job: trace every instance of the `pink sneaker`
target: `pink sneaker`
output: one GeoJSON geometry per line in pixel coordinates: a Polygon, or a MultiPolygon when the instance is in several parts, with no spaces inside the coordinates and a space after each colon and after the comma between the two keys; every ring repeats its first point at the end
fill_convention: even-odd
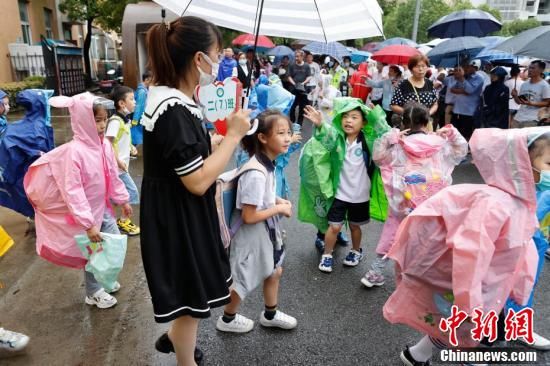
{"type": "Polygon", "coordinates": [[[377,287],[384,285],[385,281],[385,279],[383,275],[382,274],[378,274],[371,270],[369,270],[361,280],[361,283],[365,286],[369,288],[373,287],[374,286],[379,286],[377,287]]]}

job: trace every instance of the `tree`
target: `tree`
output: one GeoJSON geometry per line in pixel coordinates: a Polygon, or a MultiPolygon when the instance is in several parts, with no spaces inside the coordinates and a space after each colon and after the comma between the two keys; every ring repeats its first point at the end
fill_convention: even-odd
{"type": "Polygon", "coordinates": [[[500,31],[499,35],[504,36],[513,36],[518,34],[526,30],[540,26],[541,22],[535,19],[527,19],[525,20],[517,19],[510,22],[505,23],[500,31]]]}
{"type": "Polygon", "coordinates": [[[72,21],[84,21],[87,23],[86,36],[84,42],[84,48],[83,52],[86,78],[86,82],[88,86],[91,84],[91,64],[89,55],[92,33],[92,26],[94,22],[100,25],[105,30],[112,30],[120,32],[124,10],[127,4],[137,2],[137,0],[121,0],[117,1],[107,0],[63,0],[59,5],[59,10],[67,15],[72,21]]]}
{"type": "MultiPolygon", "coordinates": [[[[418,29],[419,29],[417,38],[419,43],[427,42],[430,38],[427,33],[427,29],[440,18],[454,11],[470,9],[476,9],[469,0],[455,0],[451,2],[443,0],[422,0],[421,11],[418,29]]],[[[409,0],[393,5],[389,13],[384,15],[384,31],[387,38],[398,37],[410,38],[412,34],[413,22],[416,0],[409,0]]],[[[476,8],[488,12],[494,16],[499,20],[501,20],[500,12],[496,9],[492,8],[485,4],[476,8]]],[[[392,0],[383,0],[387,2],[392,0]]]]}

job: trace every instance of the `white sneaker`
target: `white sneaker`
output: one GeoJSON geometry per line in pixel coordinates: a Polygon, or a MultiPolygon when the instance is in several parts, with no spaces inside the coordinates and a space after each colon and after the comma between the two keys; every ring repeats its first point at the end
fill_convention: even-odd
{"type": "Polygon", "coordinates": [[[10,331],[0,327],[0,349],[11,351],[15,351],[14,352],[23,350],[27,345],[30,339],[29,337],[23,334],[15,332],[10,331]]]}
{"type": "Polygon", "coordinates": [[[120,290],[121,286],[119,282],[117,280],[114,285],[112,290],[108,292],[110,294],[115,293],[120,290]]]}
{"type": "Polygon", "coordinates": [[[530,348],[543,351],[549,351],[550,349],[550,340],[547,339],[534,332],[533,333],[534,343],[532,344],[527,343],[523,338],[518,338],[518,342],[530,348]]]}
{"type": "Polygon", "coordinates": [[[93,295],[91,296],[86,296],[85,300],[86,304],[90,305],[94,305],[101,309],[110,308],[117,304],[116,298],[110,295],[102,288],[93,295]]]}
{"type": "Polygon", "coordinates": [[[294,329],[297,325],[297,320],[293,317],[286,314],[279,310],[277,310],[273,319],[269,320],[265,318],[265,313],[266,312],[262,311],[260,319],[260,324],[265,327],[276,327],[287,330],[294,329]]]}
{"type": "Polygon", "coordinates": [[[219,317],[217,322],[216,327],[219,331],[227,332],[240,333],[246,333],[252,330],[254,326],[254,322],[252,320],[245,317],[239,314],[235,314],[235,319],[228,323],[224,322],[221,316],[219,317]]]}

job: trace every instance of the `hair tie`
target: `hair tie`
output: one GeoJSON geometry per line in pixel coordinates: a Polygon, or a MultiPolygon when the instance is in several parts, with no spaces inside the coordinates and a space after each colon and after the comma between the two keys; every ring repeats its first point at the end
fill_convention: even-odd
{"type": "Polygon", "coordinates": [[[167,21],[166,23],[166,11],[163,7],[161,10],[161,12],[162,22],[168,34],[169,30],[170,32],[170,25],[167,21]]]}

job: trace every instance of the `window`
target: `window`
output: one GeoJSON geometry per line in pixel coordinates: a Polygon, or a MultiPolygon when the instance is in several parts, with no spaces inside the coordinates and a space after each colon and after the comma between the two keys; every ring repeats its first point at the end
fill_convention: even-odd
{"type": "Polygon", "coordinates": [[[30,27],[29,19],[28,15],[27,2],[22,0],[18,1],[20,17],[21,25],[22,32],[23,42],[27,44],[32,44],[31,30],[30,27]]]}
{"type": "Polygon", "coordinates": [[[52,29],[53,17],[52,9],[44,8],[44,14],[45,26],[46,38],[50,39],[54,38],[52,29]]]}

